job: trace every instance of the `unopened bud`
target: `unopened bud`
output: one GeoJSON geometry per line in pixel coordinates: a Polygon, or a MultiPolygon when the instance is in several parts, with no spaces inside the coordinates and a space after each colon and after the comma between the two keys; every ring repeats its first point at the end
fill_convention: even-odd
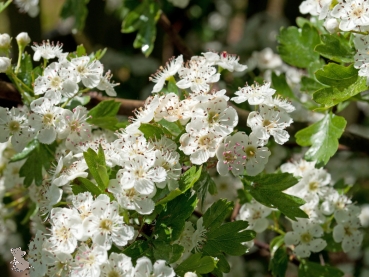
{"type": "Polygon", "coordinates": [[[17,42],[19,46],[19,47],[23,47],[23,48],[28,45],[31,41],[30,37],[29,37],[28,33],[24,32],[22,32],[18,34],[16,38],[17,42]]]}
{"type": "Polygon", "coordinates": [[[337,19],[335,18],[331,18],[327,19],[324,23],[324,26],[327,30],[331,34],[339,31],[339,24],[337,19]]]}
{"type": "Polygon", "coordinates": [[[0,73],[5,73],[9,68],[11,64],[11,60],[9,58],[5,57],[0,57],[0,73]]]}
{"type": "Polygon", "coordinates": [[[10,37],[8,34],[4,33],[5,34],[0,34],[0,50],[5,50],[5,51],[9,49],[10,47],[11,38],[10,37]]]}

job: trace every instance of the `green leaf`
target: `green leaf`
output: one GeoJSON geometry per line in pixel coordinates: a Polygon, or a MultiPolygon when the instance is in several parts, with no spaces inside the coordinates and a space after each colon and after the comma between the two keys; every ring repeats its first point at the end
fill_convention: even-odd
{"type": "Polygon", "coordinates": [[[172,200],[178,196],[184,193],[188,190],[193,187],[196,181],[200,178],[202,170],[202,166],[200,166],[198,170],[196,166],[193,166],[183,174],[181,176],[179,180],[179,188],[176,189],[172,191],[165,197],[156,203],[156,205],[161,205],[167,203],[167,202],[172,200]]]}
{"type": "Polygon", "coordinates": [[[269,247],[270,247],[271,256],[273,256],[278,249],[284,244],[284,235],[279,235],[281,236],[276,236],[270,243],[269,247]]]}
{"type": "Polygon", "coordinates": [[[275,277],[284,277],[287,269],[289,258],[285,247],[279,247],[271,258],[269,265],[269,269],[275,277]]]}
{"type": "Polygon", "coordinates": [[[156,126],[146,123],[141,123],[139,130],[143,133],[145,138],[148,139],[160,139],[164,134],[163,130],[160,127],[156,126]]]}
{"type": "Polygon", "coordinates": [[[248,247],[242,244],[244,242],[249,241],[255,238],[256,234],[254,231],[248,230],[244,230],[248,227],[248,223],[246,221],[238,220],[239,221],[229,222],[224,224],[216,228],[211,228],[206,234],[206,242],[203,248],[204,253],[214,255],[218,253],[225,253],[229,255],[239,256],[244,254],[248,248],[248,247]]]}
{"type": "Polygon", "coordinates": [[[177,124],[174,122],[170,122],[164,119],[163,119],[158,122],[158,123],[164,127],[167,130],[174,136],[178,136],[184,129],[181,125],[181,127],[177,124]]]}
{"type": "Polygon", "coordinates": [[[312,94],[316,92],[316,91],[320,89],[325,88],[325,86],[317,81],[315,79],[304,76],[301,79],[301,86],[300,90],[309,94],[312,94]]]}
{"type": "Polygon", "coordinates": [[[108,100],[101,102],[96,106],[89,111],[88,115],[92,117],[87,120],[88,123],[93,124],[102,128],[112,130],[114,131],[117,128],[115,127],[118,122],[116,116],[119,110],[121,104],[120,103],[113,100],[108,100]]]}
{"type": "Polygon", "coordinates": [[[200,177],[194,185],[194,189],[197,193],[200,200],[201,200],[200,204],[202,208],[204,202],[208,191],[213,191],[214,193],[212,194],[215,194],[217,189],[215,183],[210,175],[207,170],[203,170],[205,171],[202,171],[200,177]]]}
{"type": "Polygon", "coordinates": [[[76,195],[82,192],[90,192],[93,196],[97,196],[104,192],[97,186],[89,180],[85,178],[81,177],[78,177],[74,182],[72,185],[72,190],[74,195],[76,195]]]}
{"type": "Polygon", "coordinates": [[[32,60],[31,56],[27,53],[23,53],[22,55],[20,69],[18,74],[18,78],[25,84],[29,87],[32,87],[32,82],[33,82],[32,78],[32,74],[33,68],[32,60]]]}
{"type": "Polygon", "coordinates": [[[324,233],[323,237],[321,238],[324,239],[326,241],[327,245],[325,248],[326,251],[333,252],[340,252],[344,251],[342,249],[341,242],[339,243],[335,242],[333,236],[333,232],[329,233],[324,233]]]}
{"type": "Polygon", "coordinates": [[[314,50],[324,57],[337,62],[342,63],[350,63],[354,61],[355,50],[350,42],[350,40],[341,35],[323,34],[320,38],[322,43],[317,45],[314,50]]]}
{"type": "Polygon", "coordinates": [[[285,74],[276,75],[275,72],[272,72],[272,84],[274,88],[275,90],[276,88],[276,93],[284,97],[292,99],[295,99],[295,96],[293,92],[287,83],[285,74]]]}
{"type": "Polygon", "coordinates": [[[188,192],[179,196],[175,199],[167,203],[167,207],[166,210],[160,213],[157,219],[155,227],[155,232],[161,240],[166,241],[170,241],[172,242],[178,239],[182,232],[185,226],[185,222],[190,216],[194,210],[198,202],[197,198],[195,194],[191,196],[191,194],[188,190],[188,192]]]}
{"type": "Polygon", "coordinates": [[[221,199],[217,201],[209,208],[207,210],[203,216],[203,224],[204,228],[209,229],[216,229],[224,222],[225,218],[229,216],[233,209],[233,202],[229,201],[225,199],[221,199]]]}
{"type": "Polygon", "coordinates": [[[295,134],[296,142],[301,146],[311,146],[305,154],[305,159],[312,161],[316,161],[318,165],[325,165],[338,149],[338,140],[341,136],[344,130],[346,125],[346,121],[343,117],[332,114],[326,114],[323,119],[299,131],[295,134]]]}
{"type": "Polygon", "coordinates": [[[320,43],[319,35],[317,30],[309,24],[304,24],[301,30],[295,27],[290,27],[281,29],[280,34],[278,38],[280,44],[278,48],[280,54],[283,60],[287,63],[294,66],[302,68],[307,68],[311,62],[313,62],[319,59],[319,54],[314,51],[315,46],[320,43]]]}
{"type": "Polygon", "coordinates": [[[55,159],[54,154],[56,147],[56,143],[49,145],[42,144],[36,141],[34,147],[28,155],[27,159],[21,168],[19,173],[20,177],[24,177],[24,183],[25,187],[29,187],[32,183],[34,181],[37,186],[41,186],[43,179],[43,169],[47,171],[50,169],[51,164],[55,159]]]}
{"type": "Polygon", "coordinates": [[[128,13],[125,17],[122,23],[122,27],[121,32],[124,33],[130,33],[135,31],[139,29],[144,23],[145,25],[144,17],[142,17],[142,16],[147,8],[148,1],[145,1],[139,5],[133,10],[128,13]]]}
{"type": "Polygon", "coordinates": [[[296,220],[296,217],[304,218],[308,218],[308,215],[298,208],[305,203],[303,200],[297,197],[281,192],[292,186],[296,184],[298,181],[292,174],[286,173],[277,173],[275,174],[268,174],[256,176],[244,176],[244,179],[254,182],[253,183],[250,189],[251,194],[255,199],[255,200],[267,206],[271,207],[276,208],[292,220],[296,220]]]}
{"type": "Polygon", "coordinates": [[[141,12],[137,20],[138,13],[133,15],[129,18],[130,22],[124,25],[124,30],[133,31],[138,29],[138,32],[133,44],[134,48],[141,48],[142,54],[143,52],[147,58],[150,55],[153,49],[156,36],[156,23],[160,15],[160,8],[158,3],[145,0],[143,4],[144,9],[142,14],[141,12]],[[129,28],[130,25],[133,28],[129,28]],[[139,22],[139,20],[143,22],[139,22]]]}
{"type": "Polygon", "coordinates": [[[30,207],[28,207],[26,216],[23,219],[20,223],[22,224],[20,225],[24,225],[28,223],[30,219],[31,218],[38,212],[39,208],[38,204],[34,203],[36,202],[31,202],[30,207]]]}
{"type": "Polygon", "coordinates": [[[85,47],[81,44],[82,45],[78,45],[76,51],[77,57],[81,57],[86,55],[86,51],[85,47]]]}
{"type": "Polygon", "coordinates": [[[170,245],[165,241],[155,240],[153,243],[153,250],[154,258],[157,260],[164,260],[168,262],[169,263],[173,263],[177,261],[181,256],[184,250],[184,247],[180,245],[176,244],[170,245]]]}
{"type": "Polygon", "coordinates": [[[66,19],[72,15],[75,19],[74,24],[74,28],[75,28],[80,31],[84,30],[85,21],[87,17],[88,13],[87,5],[89,1],[90,0],[77,0],[79,1],[71,0],[66,0],[62,8],[60,16],[64,19],[66,19]]]}
{"type": "Polygon", "coordinates": [[[201,257],[202,255],[201,253],[197,253],[192,255],[184,261],[177,267],[175,271],[179,276],[183,276],[187,272],[195,272],[198,274],[206,274],[212,271],[215,267],[217,263],[215,259],[213,257],[207,256],[201,257]]]}
{"type": "Polygon", "coordinates": [[[316,102],[323,105],[327,108],[329,108],[354,96],[364,91],[368,88],[366,84],[366,77],[358,77],[357,81],[348,87],[342,90],[340,90],[334,87],[324,88],[319,90],[314,93],[313,98],[316,102]]]}
{"type": "Polygon", "coordinates": [[[346,88],[355,83],[358,77],[358,70],[354,68],[353,64],[347,67],[334,63],[329,63],[319,70],[315,72],[316,79],[323,84],[328,86],[338,88],[336,89],[342,90],[346,88]]]}
{"type": "Polygon", "coordinates": [[[33,139],[32,141],[28,143],[26,147],[22,150],[22,152],[16,154],[11,157],[10,162],[14,162],[22,160],[28,157],[32,152],[35,148],[39,146],[39,142],[37,139],[33,139]]]}
{"type": "Polygon", "coordinates": [[[143,256],[150,251],[150,248],[148,242],[143,240],[137,240],[123,250],[123,253],[128,256],[131,257],[133,263],[135,263],[137,259],[143,256]]]}
{"type": "Polygon", "coordinates": [[[89,170],[91,174],[94,178],[100,190],[101,191],[105,191],[105,190],[108,186],[109,180],[109,176],[107,172],[106,164],[105,159],[104,152],[100,144],[98,153],[97,153],[93,150],[90,147],[85,153],[84,151],[83,155],[88,166],[89,170]]]}
{"type": "Polygon", "coordinates": [[[6,9],[13,0],[8,0],[8,1],[4,3],[5,2],[1,2],[0,5],[0,13],[6,9]]]}
{"type": "Polygon", "coordinates": [[[309,277],[313,276],[316,277],[341,277],[345,274],[342,271],[337,268],[327,265],[323,266],[317,263],[310,262],[306,261],[306,262],[300,264],[298,274],[299,277],[309,277]]]}

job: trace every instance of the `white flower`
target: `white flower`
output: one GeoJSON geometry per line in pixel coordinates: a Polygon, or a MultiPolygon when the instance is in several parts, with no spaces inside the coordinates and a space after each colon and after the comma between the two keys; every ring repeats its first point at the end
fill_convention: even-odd
{"type": "Polygon", "coordinates": [[[31,102],[30,107],[32,111],[38,114],[38,116],[34,114],[30,114],[29,120],[30,124],[40,130],[38,136],[38,140],[42,143],[47,144],[51,144],[56,139],[57,131],[59,127],[62,113],[64,109],[55,106],[50,99],[43,97],[41,97],[31,102]]]}
{"type": "Polygon", "coordinates": [[[226,175],[230,169],[234,175],[242,175],[246,169],[248,175],[253,176],[257,175],[264,169],[265,165],[268,161],[268,158],[271,154],[267,147],[261,147],[264,145],[264,141],[259,139],[252,133],[248,136],[243,132],[238,132],[231,137],[227,137],[217,150],[217,156],[219,160],[217,164],[217,169],[220,175],[226,175]]]}
{"type": "Polygon", "coordinates": [[[242,220],[247,221],[250,225],[246,228],[249,230],[253,230],[258,233],[260,233],[264,231],[268,227],[269,223],[268,219],[266,218],[271,212],[273,210],[261,204],[254,200],[253,199],[250,203],[246,203],[241,206],[239,213],[237,217],[237,220],[242,220]]]}
{"type": "Polygon", "coordinates": [[[164,260],[160,260],[156,261],[153,266],[149,258],[145,257],[140,257],[137,261],[134,271],[134,276],[137,277],[172,277],[176,276],[174,271],[171,267],[167,266],[166,265],[164,260]]]}
{"type": "Polygon", "coordinates": [[[112,252],[109,257],[108,261],[107,261],[100,266],[101,270],[101,277],[113,277],[111,276],[120,277],[133,277],[133,271],[134,269],[131,260],[131,258],[123,254],[119,254],[112,252]]]}
{"type": "Polygon", "coordinates": [[[50,183],[46,181],[44,181],[41,186],[37,186],[33,183],[29,189],[30,196],[33,202],[37,203],[39,207],[39,211],[40,215],[47,216],[55,204],[59,203],[62,197],[62,189],[61,189],[54,185],[50,185],[50,183]]]}
{"type": "Polygon", "coordinates": [[[77,160],[73,158],[72,153],[73,152],[69,152],[66,156],[59,159],[57,167],[55,169],[52,179],[52,184],[58,186],[63,186],[68,184],[75,179],[79,177],[81,177],[85,178],[89,175],[87,174],[89,173],[85,172],[88,168],[88,167],[84,159],[77,160]]]}
{"type": "Polygon", "coordinates": [[[36,134],[36,130],[30,128],[28,120],[27,115],[17,108],[13,108],[10,110],[7,108],[0,107],[0,142],[4,142],[8,141],[8,140],[11,135],[11,142],[15,150],[18,152],[22,151],[29,141],[30,141],[34,138],[36,134]]]}
{"type": "Polygon", "coordinates": [[[369,41],[368,36],[364,36],[357,35],[354,39],[355,49],[356,47],[357,51],[354,58],[355,60],[354,67],[358,69],[359,69],[358,75],[360,76],[367,77],[367,85],[369,82],[369,53],[368,55],[369,49],[369,41]]]}
{"type": "Polygon", "coordinates": [[[39,13],[39,8],[38,6],[39,0],[14,0],[14,2],[19,8],[21,12],[26,12],[32,17],[36,17],[39,13]]]}
{"type": "Polygon", "coordinates": [[[302,159],[299,159],[301,160],[290,162],[288,162],[282,165],[281,166],[281,171],[283,172],[287,172],[292,174],[296,177],[303,176],[303,174],[315,169],[315,162],[309,162],[302,159]]]}
{"type": "Polygon", "coordinates": [[[340,194],[334,189],[330,187],[327,191],[323,202],[320,208],[323,214],[328,215],[330,215],[336,211],[341,210],[347,207],[347,205],[351,204],[351,200],[345,195],[344,194],[340,194]]]}
{"type": "Polygon", "coordinates": [[[180,177],[182,168],[181,164],[179,162],[180,157],[179,153],[175,152],[169,153],[168,151],[167,153],[159,151],[156,151],[156,158],[154,166],[158,166],[164,168],[166,172],[167,176],[165,181],[161,182],[157,182],[156,185],[159,188],[163,188],[168,185],[169,190],[173,190],[177,188],[178,186],[178,181],[180,177]]]}
{"type": "Polygon", "coordinates": [[[292,123],[292,120],[287,113],[262,105],[259,112],[251,112],[248,117],[247,124],[252,130],[258,138],[264,140],[268,140],[270,136],[274,136],[276,143],[280,144],[284,144],[289,138],[288,132],[284,130],[287,127],[292,123]]]}
{"type": "Polygon", "coordinates": [[[156,109],[154,115],[154,120],[157,121],[164,119],[170,122],[174,122],[178,120],[182,121],[187,120],[189,119],[191,115],[187,108],[188,108],[179,98],[175,93],[168,93],[161,97],[160,98],[160,103],[156,109]]]}
{"type": "MultiPolygon", "coordinates": [[[[141,214],[151,214],[155,207],[155,202],[151,198],[155,195],[156,191],[155,189],[152,194],[147,195],[143,195],[139,193],[133,188],[127,189],[123,189],[122,186],[117,179],[111,179],[109,183],[108,191],[112,193],[116,199],[120,206],[128,210],[134,210],[141,214]]],[[[117,178],[120,176],[118,171],[117,178]]]]}
{"type": "Polygon", "coordinates": [[[190,256],[192,250],[195,246],[195,245],[192,240],[195,230],[191,222],[186,220],[185,225],[183,231],[180,236],[177,240],[172,243],[174,244],[178,244],[184,247],[184,251],[181,256],[172,266],[177,265],[179,264],[190,256]]]}
{"type": "MultiPolygon", "coordinates": [[[[203,164],[210,158],[215,156],[221,137],[217,135],[212,132],[211,133],[207,127],[202,129],[183,134],[180,138],[180,142],[181,146],[178,148],[181,150],[187,155],[190,155],[190,159],[192,163],[199,165],[203,164]]],[[[197,125],[193,127],[198,127],[197,125]]],[[[201,126],[201,123],[198,124],[201,126]]]]}
{"type": "Polygon", "coordinates": [[[11,64],[11,60],[9,58],[5,57],[0,57],[0,73],[4,73],[10,68],[11,64]]]}
{"type": "Polygon", "coordinates": [[[106,72],[105,76],[101,76],[100,78],[100,82],[97,86],[98,89],[101,90],[105,91],[108,96],[115,97],[117,94],[114,89],[114,87],[119,85],[119,83],[110,82],[110,78],[111,79],[113,75],[112,75],[109,70],[108,72],[106,72]]]}
{"type": "Polygon", "coordinates": [[[73,195],[72,199],[72,203],[75,208],[79,211],[79,214],[82,220],[87,217],[91,214],[92,205],[94,201],[92,196],[90,192],[85,192],[74,195],[73,195]]]}
{"type": "Polygon", "coordinates": [[[215,64],[221,67],[230,71],[231,72],[235,71],[240,72],[244,71],[248,67],[246,65],[242,65],[238,63],[239,58],[238,56],[233,54],[229,54],[225,51],[224,51],[219,55],[218,53],[210,52],[202,53],[205,58],[207,59],[210,64],[215,64]]]}
{"type": "Polygon", "coordinates": [[[51,236],[48,240],[48,244],[49,249],[53,252],[58,251],[66,253],[73,253],[77,245],[78,240],[83,237],[82,222],[79,215],[77,211],[66,208],[53,208],[50,214],[51,232],[51,236]]]}
{"type": "Polygon", "coordinates": [[[208,64],[206,58],[199,56],[193,56],[189,62],[178,71],[179,76],[181,80],[177,82],[177,86],[182,89],[190,88],[194,93],[200,93],[201,91],[206,92],[210,89],[209,83],[214,83],[219,81],[220,75],[219,73],[216,73],[216,69],[208,64]]]}
{"type": "Polygon", "coordinates": [[[24,32],[22,32],[18,34],[16,38],[18,45],[22,45],[20,46],[24,47],[30,43],[31,41],[30,37],[29,37],[28,33],[24,32]]]}
{"type": "Polygon", "coordinates": [[[47,266],[44,260],[46,254],[43,248],[43,244],[46,239],[45,235],[40,231],[37,231],[37,232],[33,240],[32,239],[29,245],[28,256],[28,260],[31,266],[30,269],[30,276],[35,277],[44,276],[47,271],[47,266]]]}
{"type": "Polygon", "coordinates": [[[319,252],[323,250],[327,245],[326,241],[320,238],[324,233],[323,228],[319,224],[308,221],[309,220],[300,219],[297,221],[293,221],[292,224],[293,231],[286,233],[284,240],[287,245],[295,245],[294,252],[296,255],[302,258],[306,258],[310,256],[311,252],[319,252]]]}
{"type": "Polygon", "coordinates": [[[102,74],[103,74],[103,66],[100,61],[96,60],[90,61],[90,58],[86,56],[82,56],[84,57],[80,57],[72,59],[71,62],[74,71],[77,78],[77,83],[81,81],[82,81],[83,85],[88,88],[94,88],[98,86],[100,82],[102,74]]]}
{"type": "Polygon", "coordinates": [[[271,48],[266,48],[259,52],[255,51],[252,54],[252,56],[248,61],[249,70],[252,70],[256,67],[260,69],[261,70],[272,69],[276,69],[282,66],[283,63],[282,60],[278,54],[275,54],[271,48]]]}
{"type": "Polygon", "coordinates": [[[86,244],[82,244],[77,250],[75,258],[75,262],[74,262],[72,271],[70,276],[81,277],[99,277],[101,272],[100,266],[107,261],[107,252],[102,246],[98,245],[93,245],[90,249],[86,244]]]}
{"type": "Polygon", "coordinates": [[[5,50],[5,51],[9,49],[10,47],[11,40],[10,36],[6,33],[2,34],[0,34],[0,48],[1,50],[5,50]]]}
{"type": "Polygon", "coordinates": [[[131,119],[136,123],[136,122],[143,123],[147,123],[151,121],[154,117],[154,114],[160,103],[160,101],[158,95],[153,96],[155,97],[148,97],[145,102],[145,106],[144,108],[140,107],[136,110],[135,109],[134,113],[136,117],[135,119],[131,119]]]}
{"type": "Polygon", "coordinates": [[[175,60],[173,56],[166,64],[165,67],[160,67],[158,71],[149,78],[149,80],[155,83],[156,83],[152,91],[153,92],[160,92],[162,89],[164,85],[166,80],[167,80],[171,77],[176,74],[181,67],[183,62],[183,57],[184,56],[180,55],[175,60]]]}
{"type": "Polygon", "coordinates": [[[335,218],[338,224],[334,227],[333,232],[333,237],[335,242],[342,242],[342,248],[345,253],[359,248],[362,242],[363,238],[363,233],[359,230],[360,226],[360,221],[358,217],[360,212],[360,208],[352,205],[344,210],[337,211],[335,214],[335,218]]]}
{"type": "Polygon", "coordinates": [[[329,11],[329,8],[331,4],[332,0],[305,0],[300,4],[299,8],[301,13],[304,14],[310,13],[311,15],[318,16],[319,14],[319,20],[326,18],[327,15],[329,11]]]}
{"type": "Polygon", "coordinates": [[[265,84],[261,86],[257,83],[253,85],[244,87],[245,88],[239,88],[239,91],[235,92],[235,95],[238,95],[238,97],[233,97],[231,100],[238,104],[243,102],[248,101],[250,105],[258,105],[262,104],[275,93],[274,89],[270,88],[270,83],[265,83],[265,84]]]}
{"type": "Polygon", "coordinates": [[[331,34],[335,33],[339,31],[339,23],[337,19],[335,18],[327,18],[324,22],[324,26],[330,34],[331,34]]]}
{"type": "Polygon", "coordinates": [[[128,189],[135,188],[138,193],[145,195],[149,195],[155,190],[155,186],[154,182],[161,182],[165,181],[166,177],[166,172],[164,168],[160,167],[154,167],[154,159],[148,159],[143,156],[137,156],[130,159],[126,162],[123,170],[118,172],[117,176],[122,176],[119,179],[120,184],[122,185],[123,189],[128,189]]]}
{"type": "Polygon", "coordinates": [[[264,103],[265,105],[279,109],[286,112],[286,113],[290,113],[294,111],[295,109],[295,108],[291,103],[291,102],[286,99],[285,99],[278,96],[276,98],[272,98],[272,97],[266,99],[266,100],[264,103]]]}
{"type": "Polygon", "coordinates": [[[339,28],[344,31],[349,31],[353,30],[357,27],[368,26],[369,24],[369,3],[365,0],[350,0],[352,1],[341,2],[336,5],[331,12],[331,14],[333,17],[341,19],[340,23],[339,28]]]}
{"type": "Polygon", "coordinates": [[[104,194],[100,194],[95,200],[91,208],[91,214],[83,220],[83,226],[85,234],[89,235],[94,243],[103,246],[107,250],[111,249],[112,242],[119,246],[124,246],[133,238],[134,234],[134,230],[132,226],[127,226],[123,221],[123,217],[119,215],[119,207],[117,201],[110,202],[110,198],[104,194]]]}
{"type": "Polygon", "coordinates": [[[226,101],[221,97],[214,97],[209,100],[202,103],[197,104],[193,109],[192,119],[190,123],[185,127],[188,133],[193,128],[198,130],[200,126],[205,128],[208,127],[210,132],[214,132],[216,135],[223,136],[227,135],[231,133],[238,122],[238,116],[236,110],[232,107],[228,107],[226,101]]]}
{"type": "Polygon", "coordinates": [[[84,106],[78,106],[72,110],[74,111],[64,110],[62,118],[63,118],[62,126],[65,128],[58,130],[58,138],[62,139],[66,138],[66,147],[71,150],[76,150],[76,148],[80,143],[88,140],[91,136],[91,125],[85,121],[89,120],[88,111],[84,106]]]}
{"type": "Polygon", "coordinates": [[[359,216],[360,221],[362,226],[365,228],[365,227],[369,227],[369,205],[367,204],[365,204],[361,206],[361,212],[359,216]]]}
{"type": "Polygon", "coordinates": [[[46,257],[45,262],[47,263],[48,267],[47,272],[47,276],[52,277],[65,277],[70,276],[70,272],[72,267],[73,259],[72,255],[68,253],[58,252],[46,252],[46,257]]]}
{"type": "Polygon", "coordinates": [[[35,51],[33,58],[34,61],[40,61],[41,57],[48,60],[51,59],[58,57],[62,54],[62,44],[57,43],[55,46],[53,41],[51,44],[49,40],[46,41],[42,41],[44,42],[41,44],[34,43],[34,44],[35,45],[30,47],[35,51]]]}
{"type": "Polygon", "coordinates": [[[69,63],[63,63],[53,62],[44,69],[43,75],[38,77],[35,81],[34,87],[34,91],[36,95],[47,94],[44,96],[48,98],[55,104],[60,103],[62,96],[74,95],[79,89],[76,81],[76,77],[70,73],[69,63]]]}

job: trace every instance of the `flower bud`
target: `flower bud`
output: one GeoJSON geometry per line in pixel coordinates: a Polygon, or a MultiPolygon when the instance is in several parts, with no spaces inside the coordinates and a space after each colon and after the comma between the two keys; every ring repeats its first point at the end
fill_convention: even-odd
{"type": "Polygon", "coordinates": [[[0,50],[8,50],[10,47],[11,38],[10,37],[8,34],[4,33],[5,34],[0,34],[0,50]]]}
{"type": "Polygon", "coordinates": [[[30,37],[29,37],[28,33],[24,32],[22,32],[18,34],[16,38],[17,42],[19,46],[20,47],[24,47],[28,45],[31,41],[30,37]]]}
{"type": "Polygon", "coordinates": [[[3,73],[7,71],[11,64],[11,60],[9,58],[5,57],[0,57],[0,73],[3,73]]]}
{"type": "Polygon", "coordinates": [[[327,30],[331,34],[339,31],[339,23],[337,19],[335,18],[331,18],[327,19],[324,23],[324,26],[327,30]]]}

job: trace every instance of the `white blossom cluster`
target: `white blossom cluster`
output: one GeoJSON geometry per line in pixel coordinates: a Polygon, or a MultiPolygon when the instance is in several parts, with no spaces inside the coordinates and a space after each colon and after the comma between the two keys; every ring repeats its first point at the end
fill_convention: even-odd
{"type": "Polygon", "coordinates": [[[340,0],[332,9],[332,0],[316,1],[318,0],[305,0],[300,6],[300,12],[304,14],[308,13],[315,16],[319,16],[319,19],[325,19],[324,25],[327,30],[331,33],[342,31],[351,31],[355,33],[355,37],[354,42],[357,53],[355,55],[355,68],[359,69],[359,76],[363,76],[367,78],[367,84],[369,84],[368,57],[368,36],[364,34],[369,31],[369,4],[367,0],[340,0]]]}
{"type": "Polygon", "coordinates": [[[301,160],[296,162],[283,164],[280,171],[290,173],[299,178],[299,182],[294,186],[284,192],[303,199],[306,203],[300,208],[310,217],[307,219],[300,218],[296,221],[292,221],[292,231],[286,233],[284,242],[288,245],[293,245],[295,254],[303,258],[310,256],[311,252],[320,252],[327,246],[327,242],[321,237],[326,233],[331,233],[335,242],[340,243],[344,252],[358,250],[363,239],[363,233],[358,229],[361,227],[359,217],[361,209],[357,206],[344,194],[339,192],[332,186],[330,174],[321,168],[317,169],[314,162],[308,162],[301,160]],[[329,227],[333,219],[336,223],[333,228],[329,227]]]}

